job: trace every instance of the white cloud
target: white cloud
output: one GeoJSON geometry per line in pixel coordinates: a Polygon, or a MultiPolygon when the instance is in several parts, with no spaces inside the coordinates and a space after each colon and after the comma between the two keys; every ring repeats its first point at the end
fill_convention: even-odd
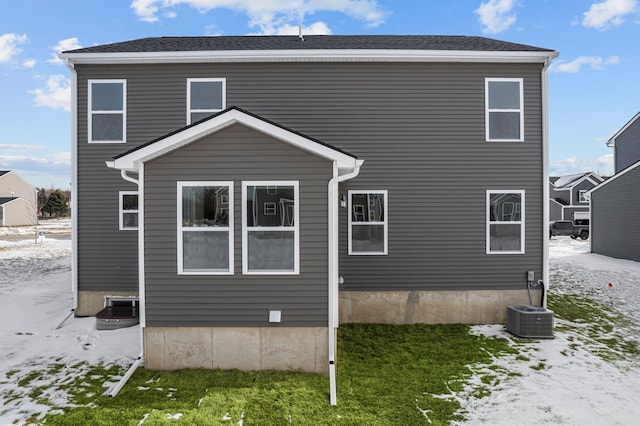
{"type": "Polygon", "coordinates": [[[516,21],[516,15],[512,11],[515,6],[515,0],[489,0],[482,3],[474,12],[479,16],[479,20],[483,27],[482,30],[483,33],[496,34],[508,30],[516,21]]]}
{"type": "Polygon", "coordinates": [[[64,189],[68,189],[71,175],[71,156],[70,152],[55,152],[51,150],[41,150],[36,146],[31,150],[27,144],[25,151],[43,151],[38,153],[33,153],[29,155],[6,155],[0,152],[0,170],[13,170],[19,173],[20,176],[26,179],[33,185],[37,187],[55,187],[64,189]]]}
{"type": "Polygon", "coordinates": [[[575,60],[568,62],[559,61],[553,64],[551,68],[551,72],[568,73],[578,73],[583,65],[589,66],[594,70],[601,70],[608,65],[615,65],[620,62],[620,58],[617,56],[611,56],[605,59],[601,57],[594,57],[578,56],[575,60]]]}
{"type": "MultiPolygon", "coordinates": [[[[305,16],[324,11],[341,13],[365,22],[369,26],[374,27],[383,23],[388,13],[379,7],[376,0],[223,0],[133,0],[130,6],[141,21],[150,22],[160,21],[158,15],[161,10],[181,5],[186,5],[196,9],[203,14],[217,8],[223,8],[235,11],[246,13],[249,18],[249,27],[258,29],[261,34],[278,34],[293,25],[303,22],[305,16]]],[[[317,22],[309,27],[325,35],[329,31],[325,24],[317,22]]],[[[171,18],[176,16],[176,11],[165,11],[171,18]]]]}
{"type": "Polygon", "coordinates": [[[0,36],[0,63],[7,63],[11,61],[15,56],[22,52],[19,46],[26,43],[28,39],[26,35],[21,35],[13,33],[6,33],[1,35],[0,36]]]}
{"type": "Polygon", "coordinates": [[[57,109],[61,109],[66,111],[70,111],[71,97],[70,80],[63,75],[51,75],[48,79],[45,88],[39,88],[27,92],[34,96],[34,105],[57,109]]]}
{"type": "Polygon", "coordinates": [[[21,65],[25,68],[32,68],[36,65],[37,61],[35,59],[31,58],[31,59],[24,60],[21,65]]]}
{"type": "Polygon", "coordinates": [[[53,47],[54,53],[52,53],[52,57],[47,62],[55,64],[62,64],[64,63],[58,56],[59,53],[64,51],[78,49],[82,47],[79,43],[78,39],[75,37],[66,39],[60,40],[57,45],[53,47]]]}
{"type": "Polygon", "coordinates": [[[604,176],[609,176],[613,174],[613,154],[607,154],[598,158],[581,158],[573,157],[562,160],[554,161],[550,162],[550,176],[561,176],[571,174],[584,173],[592,171],[604,176]]]}
{"type": "Polygon", "coordinates": [[[586,28],[594,28],[598,30],[606,30],[621,25],[624,21],[625,16],[632,14],[635,10],[637,5],[637,0],[606,0],[602,2],[592,4],[589,10],[583,14],[584,17],[582,23],[586,28]]]}
{"type": "Polygon", "coordinates": [[[301,30],[303,35],[329,35],[333,33],[326,23],[319,21],[307,26],[302,26],[301,29],[298,25],[288,24],[283,24],[278,27],[272,27],[266,28],[265,26],[264,32],[260,33],[266,35],[299,35],[301,30]]]}

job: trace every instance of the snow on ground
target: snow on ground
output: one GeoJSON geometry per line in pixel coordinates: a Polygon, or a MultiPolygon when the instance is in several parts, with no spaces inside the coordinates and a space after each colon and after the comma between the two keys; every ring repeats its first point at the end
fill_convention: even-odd
{"type": "MultiPolygon", "coordinates": [[[[26,391],[17,385],[17,379],[56,364],[73,365],[83,361],[92,366],[100,363],[129,366],[137,356],[139,349],[139,327],[106,331],[95,330],[95,318],[69,318],[59,329],[55,328],[70,312],[73,302],[70,267],[71,242],[68,237],[68,220],[43,224],[47,236],[43,242],[34,243],[34,227],[0,229],[0,367],[0,425],[24,422],[30,415],[44,413],[47,408],[32,400],[26,391]]],[[[502,325],[475,326],[473,332],[508,338],[521,354],[496,359],[494,367],[472,366],[474,384],[452,397],[460,400],[469,425],[510,425],[522,423],[564,425],[631,425],[640,420],[640,405],[634,401],[640,393],[640,361],[623,354],[615,361],[606,361],[598,354],[604,345],[585,330],[591,329],[589,324],[556,320],[555,338],[550,340],[521,341],[506,333],[502,325]],[[470,396],[475,388],[482,385],[488,374],[493,377],[491,395],[478,399],[470,396]]],[[[552,295],[581,295],[601,302],[626,316],[631,323],[614,330],[599,330],[601,337],[637,341],[640,328],[640,263],[609,258],[589,253],[589,242],[557,236],[550,241],[552,295]]],[[[51,383],[61,383],[83,373],[83,368],[63,370],[50,376],[51,383]]],[[[64,402],[67,397],[59,386],[53,386],[48,400],[64,402]]]]}
{"type": "MultiPolygon", "coordinates": [[[[15,228],[2,231],[11,236],[22,235],[24,239],[5,238],[0,234],[0,379],[0,426],[22,422],[33,414],[43,413],[47,408],[31,400],[28,396],[29,390],[18,386],[17,381],[33,372],[41,371],[56,364],[69,366],[85,361],[89,366],[101,363],[128,366],[139,354],[139,327],[108,331],[96,331],[94,318],[69,318],[60,329],[55,329],[71,312],[73,301],[71,286],[71,240],[63,234],[68,231],[68,221],[62,221],[55,225],[49,222],[44,241],[36,244],[33,238],[33,227],[15,228]],[[63,236],[58,238],[49,236],[54,234],[63,236]]],[[[51,382],[61,383],[83,373],[83,368],[62,370],[49,378],[51,382]]],[[[64,401],[67,397],[62,391],[55,391],[59,393],[46,395],[52,401],[64,401]]]]}

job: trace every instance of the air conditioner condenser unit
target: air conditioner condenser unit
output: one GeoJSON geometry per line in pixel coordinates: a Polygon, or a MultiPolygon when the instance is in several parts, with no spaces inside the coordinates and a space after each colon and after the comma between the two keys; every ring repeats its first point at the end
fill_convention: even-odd
{"type": "Polygon", "coordinates": [[[507,307],[507,330],[513,334],[521,338],[544,339],[553,338],[554,316],[553,312],[542,307],[538,307],[529,305],[516,305],[507,307]]]}

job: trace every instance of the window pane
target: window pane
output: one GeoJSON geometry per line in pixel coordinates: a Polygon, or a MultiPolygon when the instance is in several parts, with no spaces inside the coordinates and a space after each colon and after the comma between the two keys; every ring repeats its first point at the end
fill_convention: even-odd
{"type": "Polygon", "coordinates": [[[138,210],[138,196],[136,195],[126,195],[126,194],[121,197],[123,197],[122,202],[123,206],[123,210],[138,210]]]}
{"type": "Polygon", "coordinates": [[[247,186],[247,219],[247,227],[268,226],[294,227],[295,211],[294,186],[247,186]]]}
{"type": "Polygon", "coordinates": [[[191,102],[190,109],[223,109],[222,82],[217,81],[209,82],[191,82],[191,102]]]}
{"type": "Polygon", "coordinates": [[[216,113],[212,112],[201,112],[199,113],[191,113],[191,123],[194,123],[201,120],[209,117],[214,114],[216,113]]]}
{"type": "Polygon", "coordinates": [[[489,139],[512,139],[516,140],[520,139],[520,112],[489,112],[489,139]]]}
{"type": "Polygon", "coordinates": [[[249,231],[247,236],[248,242],[248,271],[266,271],[270,270],[285,271],[294,271],[295,248],[294,241],[295,236],[293,231],[249,231]]]}
{"type": "Polygon", "coordinates": [[[92,141],[119,141],[123,140],[123,114],[92,114],[92,141]]]}
{"type": "Polygon", "coordinates": [[[185,186],[182,193],[183,227],[194,227],[225,226],[229,226],[228,207],[229,192],[227,186],[201,186],[193,187],[185,186]]]}
{"type": "Polygon", "coordinates": [[[385,222],[384,211],[384,194],[370,193],[372,194],[351,194],[352,198],[352,222],[385,222]]]}
{"type": "Polygon", "coordinates": [[[362,253],[374,252],[377,253],[384,252],[384,225],[359,225],[355,226],[352,226],[352,251],[362,253]]]}
{"type": "Polygon", "coordinates": [[[92,83],[91,90],[91,107],[92,111],[123,111],[123,83],[114,83],[92,83]]]}
{"type": "Polygon", "coordinates": [[[495,193],[490,195],[489,217],[491,222],[498,221],[521,221],[521,194],[517,193],[495,193]]]}
{"type": "Polygon", "coordinates": [[[493,81],[489,83],[489,109],[520,109],[520,82],[509,82],[493,81]]]}
{"type": "Polygon", "coordinates": [[[187,231],[183,233],[183,271],[209,271],[213,270],[220,271],[229,271],[229,233],[216,231],[187,231]]]}
{"type": "Polygon", "coordinates": [[[521,224],[490,224],[490,251],[521,251],[521,224]]]}
{"type": "Polygon", "coordinates": [[[123,213],[123,227],[126,228],[137,228],[138,226],[138,213],[123,213]]]}

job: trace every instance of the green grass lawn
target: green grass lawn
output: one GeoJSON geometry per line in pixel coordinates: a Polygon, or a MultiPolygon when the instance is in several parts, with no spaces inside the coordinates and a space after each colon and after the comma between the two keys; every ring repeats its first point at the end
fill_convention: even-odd
{"type": "MultiPolygon", "coordinates": [[[[462,325],[342,325],[339,330],[337,377],[337,407],[329,404],[329,377],[293,372],[250,372],[211,370],[152,371],[139,368],[116,398],[100,397],[104,380],[113,380],[114,369],[91,368],[85,377],[65,385],[65,390],[72,395],[69,406],[56,407],[40,422],[49,425],[156,425],[177,424],[200,425],[377,425],[444,425],[462,416],[457,412],[460,407],[455,398],[437,397],[460,391],[471,372],[467,366],[477,364],[491,364],[492,356],[515,352],[505,340],[492,339],[470,334],[469,327],[462,325]]],[[[488,394],[491,387],[482,385],[477,390],[477,395],[488,394]]]]}

